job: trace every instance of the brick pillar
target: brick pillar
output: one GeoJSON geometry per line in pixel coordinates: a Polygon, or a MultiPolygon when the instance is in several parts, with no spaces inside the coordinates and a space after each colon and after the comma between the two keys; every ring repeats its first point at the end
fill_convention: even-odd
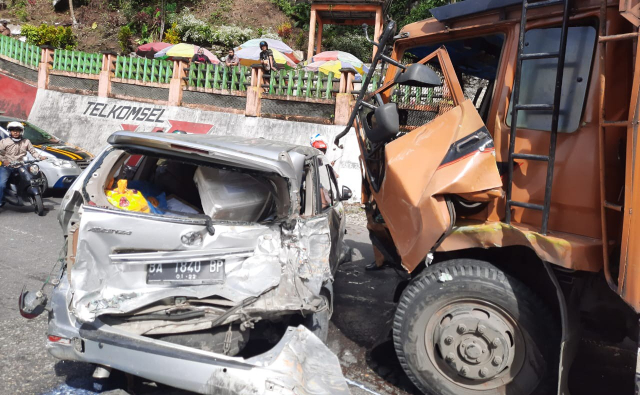
{"type": "Polygon", "coordinates": [[[98,97],[109,97],[111,93],[111,79],[114,75],[113,70],[114,63],[117,58],[117,54],[114,52],[102,52],[102,66],[99,77],[98,97]]]}
{"type": "Polygon", "coordinates": [[[185,58],[174,59],[173,77],[170,81],[168,105],[175,106],[180,106],[182,102],[183,90],[184,86],[186,86],[186,82],[184,78],[186,78],[186,70],[189,63],[189,59],[185,58]]]}
{"type": "Polygon", "coordinates": [[[40,89],[48,89],[49,79],[50,70],[52,69],[55,52],[54,48],[50,46],[45,45],[41,47],[41,59],[38,68],[38,83],[37,87],[40,89]]]}
{"type": "Polygon", "coordinates": [[[261,86],[263,84],[264,74],[261,64],[252,65],[251,76],[251,84],[247,92],[247,96],[245,112],[245,116],[259,117],[261,113],[261,98],[263,90],[261,86]]]}
{"type": "Polygon", "coordinates": [[[353,98],[353,93],[352,95],[354,77],[355,75],[353,70],[349,69],[341,69],[340,83],[339,92],[336,96],[334,123],[336,125],[347,125],[351,113],[351,109],[353,98]]]}

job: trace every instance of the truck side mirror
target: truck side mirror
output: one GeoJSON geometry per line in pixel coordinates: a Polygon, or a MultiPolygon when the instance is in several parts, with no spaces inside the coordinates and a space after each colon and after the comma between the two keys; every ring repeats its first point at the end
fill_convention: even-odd
{"type": "Polygon", "coordinates": [[[425,65],[416,63],[410,65],[395,79],[395,83],[413,87],[423,87],[428,88],[442,86],[442,81],[439,75],[429,67],[425,65]]]}
{"type": "Polygon", "coordinates": [[[342,186],[341,197],[341,201],[349,200],[352,196],[352,192],[351,189],[346,186],[342,186]]]}
{"type": "Polygon", "coordinates": [[[366,120],[363,124],[367,138],[372,142],[375,143],[387,142],[398,134],[400,126],[399,115],[396,103],[388,103],[377,107],[374,111],[369,113],[366,120]]]}

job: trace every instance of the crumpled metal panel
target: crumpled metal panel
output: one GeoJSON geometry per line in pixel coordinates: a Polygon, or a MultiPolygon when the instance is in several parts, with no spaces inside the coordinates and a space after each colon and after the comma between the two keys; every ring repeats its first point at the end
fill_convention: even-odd
{"type": "Polygon", "coordinates": [[[324,343],[303,326],[295,328],[290,328],[278,345],[266,353],[245,361],[268,369],[255,374],[247,375],[247,380],[240,383],[235,383],[226,375],[217,372],[212,375],[206,386],[206,393],[235,395],[242,394],[272,394],[291,395],[350,394],[347,384],[341,372],[339,360],[324,343]],[[274,372],[266,375],[262,374],[269,371],[274,372]]]}
{"type": "Polygon", "coordinates": [[[152,216],[129,216],[124,212],[94,208],[85,206],[82,216],[76,261],[71,271],[71,285],[75,295],[72,304],[75,314],[81,322],[90,322],[98,315],[108,313],[121,313],[128,312],[167,297],[180,296],[201,298],[216,295],[238,303],[250,296],[256,296],[279,284],[281,269],[279,259],[280,235],[278,226],[271,227],[260,225],[215,225],[215,235],[209,235],[202,225],[171,223],[152,216]],[[146,284],[147,265],[143,263],[124,264],[111,262],[109,256],[116,247],[123,251],[168,251],[197,250],[206,253],[220,253],[219,258],[226,258],[226,278],[223,284],[195,285],[146,284]],[[181,236],[190,232],[201,232],[203,239],[202,245],[196,248],[189,248],[181,244],[181,236]],[[239,251],[248,251],[248,257],[237,257],[239,251]],[[101,233],[109,230],[119,231],[122,233],[101,233]]]}
{"type": "Polygon", "coordinates": [[[279,224],[269,226],[253,224],[214,224],[215,233],[212,237],[201,224],[173,223],[171,219],[84,206],[80,229],[80,234],[75,263],[71,269],[70,278],[74,296],[72,303],[73,314],[82,322],[91,322],[99,315],[113,313],[127,313],[168,297],[187,297],[200,298],[219,296],[238,304],[249,297],[263,296],[252,305],[245,308],[245,312],[301,310],[315,311],[323,307],[320,291],[324,282],[332,280],[329,259],[330,243],[328,218],[297,219],[294,229],[288,230],[279,224]],[[226,260],[226,277],[224,283],[199,285],[147,284],[147,264],[170,258],[174,254],[176,261],[188,254],[192,257],[197,253],[210,258],[213,253],[226,260]],[[203,241],[201,246],[190,248],[182,244],[180,236],[193,232],[201,233],[203,241]],[[118,250],[127,253],[117,255],[118,250]]]}

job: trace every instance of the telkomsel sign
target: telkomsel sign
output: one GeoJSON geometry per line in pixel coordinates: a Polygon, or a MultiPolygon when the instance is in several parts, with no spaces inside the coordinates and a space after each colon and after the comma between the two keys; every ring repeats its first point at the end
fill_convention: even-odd
{"type": "Polygon", "coordinates": [[[92,102],[88,102],[87,106],[83,114],[84,115],[103,118],[110,118],[120,120],[137,121],[161,123],[166,120],[160,118],[166,110],[157,108],[137,106],[120,105],[92,102]]]}

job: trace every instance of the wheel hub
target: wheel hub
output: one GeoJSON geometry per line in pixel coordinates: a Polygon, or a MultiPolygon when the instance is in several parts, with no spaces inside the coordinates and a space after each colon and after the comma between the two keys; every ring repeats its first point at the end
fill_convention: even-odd
{"type": "Polygon", "coordinates": [[[462,309],[459,311],[450,313],[449,318],[443,319],[434,335],[434,342],[439,346],[440,352],[447,364],[459,375],[467,379],[488,381],[495,377],[512,363],[515,354],[510,349],[511,341],[508,335],[508,325],[499,317],[491,315],[486,318],[480,318],[469,309],[462,309]]]}

